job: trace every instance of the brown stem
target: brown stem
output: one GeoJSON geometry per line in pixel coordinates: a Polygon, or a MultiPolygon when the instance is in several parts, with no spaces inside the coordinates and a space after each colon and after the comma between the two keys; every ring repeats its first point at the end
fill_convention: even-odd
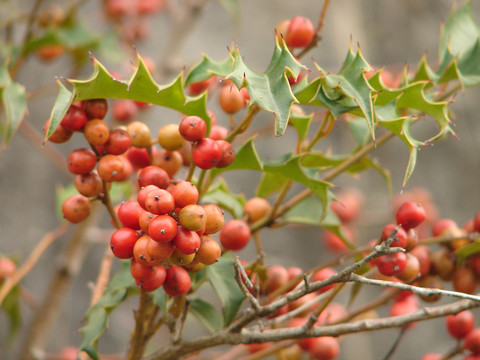
{"type": "Polygon", "coordinates": [[[249,109],[246,115],[228,135],[225,139],[225,141],[232,142],[236,137],[238,135],[246,131],[246,130],[251,123],[253,117],[257,114],[260,109],[257,105],[252,105],[249,109]]]}
{"type": "Polygon", "coordinates": [[[140,291],[139,302],[139,306],[135,314],[135,320],[136,322],[134,330],[133,330],[130,342],[130,349],[128,353],[127,360],[137,360],[141,358],[143,354],[145,347],[146,343],[145,339],[146,329],[146,316],[148,312],[147,310],[149,306],[151,301],[151,297],[148,293],[144,291],[140,291]]]}
{"type": "Polygon", "coordinates": [[[52,328],[58,315],[60,314],[61,304],[65,297],[66,292],[70,283],[80,270],[89,247],[85,237],[85,232],[99,220],[97,204],[92,204],[92,211],[88,218],[78,225],[72,235],[62,256],[61,262],[45,293],[44,299],[40,305],[36,310],[24,341],[20,349],[22,349],[18,357],[21,360],[33,360],[36,354],[42,351],[48,340],[52,328]]]}
{"type": "Polygon", "coordinates": [[[22,265],[12,276],[6,279],[0,289],[0,305],[13,287],[20,282],[20,280],[28,274],[42,255],[53,242],[59,238],[65,233],[68,228],[68,223],[64,223],[54,230],[45,234],[37,245],[30,254],[29,256],[22,265]]]}
{"type": "Polygon", "coordinates": [[[44,137],[25,119],[23,119],[20,124],[19,129],[20,133],[28,140],[28,142],[44,153],[48,160],[59,170],[64,174],[72,178],[72,173],[68,171],[67,164],[67,160],[63,154],[54,147],[48,142],[44,142],[44,137]]]}

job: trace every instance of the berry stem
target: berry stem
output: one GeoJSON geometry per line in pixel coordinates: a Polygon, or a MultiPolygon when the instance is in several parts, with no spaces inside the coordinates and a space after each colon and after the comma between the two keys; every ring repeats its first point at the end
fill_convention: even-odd
{"type": "Polygon", "coordinates": [[[202,169],[202,170],[198,179],[196,186],[199,193],[199,199],[200,199],[204,192],[205,192],[203,188],[203,182],[204,182],[207,171],[206,169],[202,169]]]}
{"type": "Polygon", "coordinates": [[[102,181],[104,191],[104,195],[101,199],[102,203],[105,205],[108,211],[111,218],[115,225],[115,228],[118,229],[122,228],[122,225],[118,218],[118,217],[114,209],[111,199],[110,192],[108,188],[108,182],[104,181],[102,181]]]}
{"type": "Polygon", "coordinates": [[[321,139],[329,135],[335,123],[335,119],[332,115],[329,109],[328,111],[328,108],[325,112],[324,116],[320,125],[315,135],[308,145],[304,150],[306,152],[310,152],[314,145],[321,139]]]}
{"type": "Polygon", "coordinates": [[[406,333],[407,327],[403,327],[400,331],[395,341],[390,349],[386,355],[383,359],[384,360],[389,360],[395,352],[395,351],[403,338],[404,334],[406,333]]]}
{"type": "Polygon", "coordinates": [[[32,251],[29,256],[22,265],[11,277],[7,277],[3,283],[0,289],[0,305],[13,287],[20,282],[20,280],[26,276],[33,268],[39,259],[51,244],[63,235],[64,235],[69,226],[69,223],[64,223],[54,230],[45,234],[40,241],[32,251]]]}
{"type": "Polygon", "coordinates": [[[196,168],[196,166],[194,162],[192,160],[190,163],[189,170],[188,174],[186,178],[186,181],[190,181],[190,183],[193,176],[194,172],[196,168]]]}
{"type": "Polygon", "coordinates": [[[238,135],[246,131],[246,130],[249,126],[250,125],[253,118],[260,109],[257,105],[252,105],[249,109],[246,115],[245,116],[230,133],[225,139],[225,141],[227,141],[231,143],[236,137],[238,135]]]}
{"type": "Polygon", "coordinates": [[[128,353],[127,360],[134,360],[139,359],[142,357],[146,343],[144,336],[146,333],[146,320],[148,320],[146,316],[148,313],[147,309],[148,309],[151,302],[151,296],[146,292],[141,290],[139,298],[139,306],[135,314],[135,327],[131,337],[130,344],[130,349],[128,353]]]}

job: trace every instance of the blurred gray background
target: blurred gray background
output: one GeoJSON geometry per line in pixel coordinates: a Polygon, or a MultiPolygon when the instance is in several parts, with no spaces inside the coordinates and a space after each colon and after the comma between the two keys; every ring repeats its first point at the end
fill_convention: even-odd
{"type": "MultiPolygon", "coordinates": [[[[407,63],[413,70],[425,52],[433,68],[437,63],[437,48],[441,22],[445,20],[454,1],[446,0],[405,0],[401,1],[375,0],[339,0],[331,2],[319,46],[304,58],[305,65],[313,69],[312,58],[324,68],[335,73],[341,65],[352,39],[354,50],[359,43],[366,60],[372,65],[398,71],[407,63]]],[[[19,132],[4,151],[0,151],[0,252],[24,259],[45,233],[57,227],[60,222],[55,213],[55,186],[68,184],[70,179],[56,169],[46,157],[19,132]]],[[[432,194],[442,217],[451,217],[462,224],[480,210],[480,124],[478,120],[480,89],[467,89],[466,94],[459,93],[452,107],[455,113],[457,139],[450,137],[420,152],[415,171],[406,189],[418,186],[426,187],[432,194]]],[[[199,60],[202,52],[217,60],[224,59],[232,42],[238,45],[247,65],[258,71],[265,69],[270,59],[274,44],[274,27],[280,21],[298,15],[308,16],[315,23],[321,11],[322,1],[291,0],[265,1],[242,0],[240,4],[241,25],[235,29],[227,12],[215,1],[210,1],[182,50],[180,62],[188,67],[199,60]]],[[[78,345],[81,339],[78,329],[90,298],[89,283],[95,280],[105,244],[97,243],[89,247],[82,270],[70,286],[46,351],[53,354],[66,345],[78,345]]],[[[323,249],[319,230],[299,227],[290,227],[276,231],[275,236],[268,230],[262,231],[267,263],[301,267],[307,269],[334,256],[323,249]]],[[[366,193],[365,211],[357,225],[358,243],[365,243],[376,236],[390,216],[390,204],[385,184],[379,174],[371,170],[362,173],[356,180],[343,175],[334,182],[340,186],[355,186],[366,193]]],[[[50,90],[55,76],[67,76],[73,64],[67,56],[47,65],[33,58],[27,61],[18,78],[30,91],[45,86],[46,95],[30,101],[28,119],[39,132],[48,117],[56,95],[56,89],[50,90]]],[[[419,324],[406,335],[393,359],[419,359],[427,351],[444,352],[455,345],[444,329],[442,318],[419,324]]],[[[343,338],[340,359],[380,359],[386,354],[397,334],[396,329],[383,332],[353,335],[343,338]]],[[[38,302],[42,300],[58,259],[73,229],[53,244],[22,283],[38,302]]],[[[99,342],[101,353],[121,353],[126,349],[133,322],[132,310],[136,301],[129,301],[113,313],[108,331],[99,342]]],[[[169,21],[166,11],[151,18],[151,36],[135,44],[141,55],[150,57],[159,63],[168,56],[163,49],[169,35],[169,21]]],[[[392,174],[394,194],[399,194],[409,152],[400,141],[394,140],[372,153],[392,174]]],[[[296,140],[291,128],[283,138],[277,138],[269,135],[256,144],[262,157],[272,159],[281,154],[286,144],[296,140]]],[[[107,31],[100,9],[100,1],[89,1],[81,8],[80,17],[99,31],[107,31]]],[[[236,173],[227,180],[233,180],[231,191],[244,192],[247,197],[253,196],[259,174],[236,173]]],[[[179,119],[179,115],[159,109],[149,109],[138,117],[154,128],[179,119]]],[[[334,150],[349,150],[353,139],[344,126],[337,126],[328,141],[334,150]]],[[[13,360],[24,335],[24,330],[9,349],[0,342],[0,357],[13,360]]],[[[77,133],[69,143],[54,146],[65,155],[74,148],[87,145],[77,133]]],[[[204,332],[195,320],[187,321],[187,336],[204,332]]],[[[27,328],[34,310],[22,304],[23,324],[27,328]]],[[[428,126],[420,126],[414,129],[419,138],[428,138],[433,130],[428,126]]],[[[271,114],[263,114],[255,120],[259,128],[273,121],[271,114]]],[[[0,313],[0,341],[5,338],[6,318],[0,313]]],[[[252,243],[241,254],[242,258],[253,259],[254,247],[252,243]]],[[[476,20],[480,22],[480,3],[475,1],[473,5],[476,20]]],[[[365,299],[378,295],[379,291],[365,289],[365,299]]],[[[80,77],[87,77],[92,71],[88,63],[80,77]]],[[[217,111],[215,93],[208,106],[217,111]]],[[[228,120],[218,112],[219,123],[226,126],[228,120]]],[[[105,213],[102,228],[109,229],[105,213]]],[[[121,69],[119,64],[111,64],[109,69],[121,69]]],[[[28,8],[32,1],[21,0],[28,8]]],[[[128,60],[134,61],[133,51],[128,60]]],[[[172,77],[163,79],[163,84],[172,77]]]]}

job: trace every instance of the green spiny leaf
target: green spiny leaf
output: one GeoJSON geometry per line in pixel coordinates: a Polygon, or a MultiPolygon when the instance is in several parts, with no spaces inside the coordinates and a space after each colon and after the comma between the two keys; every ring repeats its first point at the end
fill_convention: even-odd
{"type": "Polygon", "coordinates": [[[163,86],[156,84],[151,75],[148,71],[140,55],[138,55],[138,65],[128,82],[124,82],[116,80],[97,59],[93,58],[94,70],[92,76],[87,80],[67,80],[73,87],[73,91],[67,90],[64,86],[60,85],[60,91],[51,114],[52,121],[48,130],[47,137],[53,132],[60,122],[72,102],[98,98],[113,98],[128,99],[150,103],[176,110],[186,115],[196,115],[204,119],[207,123],[207,127],[210,128],[210,117],[207,112],[206,107],[206,94],[193,98],[185,95],[183,91],[183,72],[171,83],[163,86]]]}
{"type": "Polygon", "coordinates": [[[241,218],[243,215],[243,208],[245,204],[245,198],[243,194],[234,194],[230,191],[226,182],[222,178],[215,184],[209,188],[209,191],[204,194],[202,198],[202,202],[209,203],[213,203],[219,205],[222,209],[226,210],[232,214],[236,218],[241,218]]]}
{"type": "Polygon", "coordinates": [[[296,129],[298,134],[298,138],[300,142],[304,140],[308,134],[309,127],[314,114],[312,113],[308,115],[304,115],[293,113],[290,116],[289,121],[296,129]]]}
{"type": "Polygon", "coordinates": [[[214,332],[222,329],[224,323],[222,316],[214,306],[200,298],[196,298],[191,301],[189,310],[200,322],[209,332],[214,332]]]}
{"type": "Polygon", "coordinates": [[[256,192],[256,196],[266,198],[272,194],[281,190],[284,185],[288,179],[288,178],[282,175],[272,173],[268,173],[264,172],[257,187],[256,192]]]}
{"type": "Polygon", "coordinates": [[[207,79],[214,75],[224,77],[231,73],[233,69],[233,63],[234,61],[232,56],[229,52],[229,56],[225,60],[221,61],[216,61],[210,58],[206,55],[202,53],[202,61],[198,65],[194,66],[187,76],[185,80],[185,87],[193,83],[199,82],[207,79]]]}
{"type": "Polygon", "coordinates": [[[207,274],[209,282],[222,303],[223,309],[224,325],[228,326],[234,319],[239,310],[242,303],[245,297],[234,279],[235,277],[234,260],[231,253],[227,252],[220,257],[218,262],[207,267],[207,274]]]}
{"type": "Polygon", "coordinates": [[[472,43],[477,41],[480,34],[480,29],[473,18],[471,8],[471,1],[467,1],[459,9],[455,4],[442,29],[441,34],[439,48],[439,58],[443,59],[445,52],[449,51],[454,55],[458,54],[466,48],[470,47],[472,43]]]}
{"type": "Polygon", "coordinates": [[[273,55],[267,70],[263,73],[257,73],[246,66],[237,47],[234,53],[234,70],[226,77],[234,81],[238,88],[240,88],[246,85],[252,103],[267,111],[272,112],[275,116],[275,135],[279,136],[283,135],[287,127],[291,104],[297,101],[290,87],[287,76],[290,75],[297,78],[300,72],[307,69],[295,59],[286,46],[280,47],[277,41],[273,55]]]}

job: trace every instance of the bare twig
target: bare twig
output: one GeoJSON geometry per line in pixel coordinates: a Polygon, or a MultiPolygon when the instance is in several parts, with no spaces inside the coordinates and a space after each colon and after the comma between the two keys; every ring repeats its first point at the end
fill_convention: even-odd
{"type": "Polygon", "coordinates": [[[389,360],[395,352],[395,351],[400,343],[401,339],[402,340],[405,333],[408,328],[406,327],[402,327],[395,341],[392,346],[389,350],[385,357],[384,356],[383,360],[389,360]]]}
{"type": "Polygon", "coordinates": [[[59,238],[65,233],[68,228],[68,224],[64,223],[54,230],[45,234],[37,245],[30,254],[29,256],[22,265],[12,276],[7,278],[3,284],[0,289],[0,305],[13,287],[17,284],[30,272],[37,262],[42,255],[53,242],[59,238]]]}

